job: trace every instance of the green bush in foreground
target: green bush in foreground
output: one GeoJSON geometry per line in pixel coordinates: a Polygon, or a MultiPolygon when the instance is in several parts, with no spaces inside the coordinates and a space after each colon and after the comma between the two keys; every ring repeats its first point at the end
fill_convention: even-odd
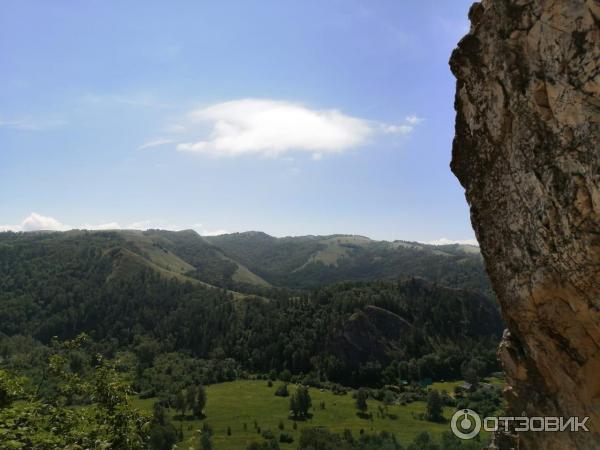
{"type": "Polygon", "coordinates": [[[128,400],[129,390],[126,384],[121,381],[114,370],[99,356],[90,378],[84,379],[70,369],[68,354],[85,343],[86,336],[82,335],[74,340],[62,343],[54,342],[47,368],[48,376],[57,380],[56,395],[49,399],[44,399],[35,394],[26,394],[22,388],[22,380],[11,376],[8,372],[0,371],[0,397],[2,401],[0,408],[0,429],[2,433],[2,449],[23,449],[52,450],[59,448],[68,450],[80,448],[126,450],[139,450],[148,448],[149,432],[151,424],[150,418],[145,414],[131,408],[128,400]],[[66,406],[67,400],[74,396],[83,397],[94,403],[94,408],[73,408],[66,406]],[[24,404],[14,403],[18,399],[26,400],[24,404]]]}

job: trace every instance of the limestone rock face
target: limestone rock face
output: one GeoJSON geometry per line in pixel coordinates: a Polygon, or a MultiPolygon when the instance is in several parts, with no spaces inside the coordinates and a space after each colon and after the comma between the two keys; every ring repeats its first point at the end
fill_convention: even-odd
{"type": "Polygon", "coordinates": [[[471,30],[460,42],[449,63],[457,81],[455,104],[457,115],[451,167],[465,189],[471,209],[471,219],[508,327],[499,351],[508,379],[507,395],[512,412],[518,415],[571,416],[589,416],[590,433],[528,433],[521,436],[524,449],[600,449],[600,2],[596,0],[485,0],[470,9],[471,30]]]}

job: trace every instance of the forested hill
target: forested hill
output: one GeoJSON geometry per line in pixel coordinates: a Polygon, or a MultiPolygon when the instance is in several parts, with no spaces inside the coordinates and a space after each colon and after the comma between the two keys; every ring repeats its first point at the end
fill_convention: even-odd
{"type": "Polygon", "coordinates": [[[54,251],[70,248],[83,248],[93,242],[104,251],[120,252],[122,270],[134,259],[167,277],[188,278],[228,289],[259,293],[271,287],[294,289],[311,289],[338,282],[404,278],[416,276],[450,287],[475,290],[491,297],[491,288],[483,267],[482,259],[477,247],[461,245],[434,246],[404,241],[374,241],[364,237],[345,235],[276,238],[260,232],[237,233],[211,237],[202,237],[192,230],[176,232],[156,230],[140,231],[127,230],[90,232],[76,230],[63,233],[0,233],[0,244],[5,250],[29,252],[54,251]],[[26,249],[30,245],[36,249],[26,249]]]}
{"type": "MultiPolygon", "coordinates": [[[[447,287],[418,278],[402,277],[399,271],[391,281],[350,281],[306,291],[271,289],[268,282],[218,246],[224,239],[207,241],[192,232],[95,232],[74,231],[63,233],[0,233],[0,327],[1,357],[10,360],[13,338],[22,334],[47,344],[53,336],[65,339],[87,332],[101,351],[111,353],[124,348],[136,350],[141,358],[175,351],[215,361],[233,361],[245,370],[262,372],[287,370],[299,374],[317,373],[348,384],[375,384],[401,375],[416,379],[425,376],[440,378],[458,376],[463,365],[473,363],[478,370],[485,371],[495,364],[495,347],[502,325],[494,301],[481,293],[447,287]],[[214,287],[222,274],[228,273],[232,279],[239,273],[263,285],[263,295],[259,297],[214,287]]],[[[457,251],[436,256],[445,259],[447,267],[475,264],[475,256],[457,251]]],[[[315,255],[301,247],[289,255],[315,255]]],[[[318,261],[308,263],[326,269],[327,264],[318,261]]],[[[434,267],[432,273],[443,273],[442,266],[434,267]]],[[[238,288],[251,285],[238,282],[238,288]]],[[[415,267],[426,267],[415,260],[415,267]]],[[[468,272],[454,271],[466,277],[468,272]]],[[[434,253],[426,246],[423,252],[434,253]]]]}
{"type": "Polygon", "coordinates": [[[105,257],[108,251],[119,263],[113,268],[116,272],[125,270],[133,263],[144,265],[165,276],[185,280],[195,280],[236,291],[260,293],[272,287],[292,289],[311,289],[343,281],[364,281],[418,277],[450,287],[474,290],[491,297],[491,288],[477,247],[460,245],[435,246],[403,241],[374,241],[364,237],[345,235],[276,238],[260,232],[237,233],[211,237],[202,237],[192,230],[178,232],[157,230],[139,231],[127,230],[94,232],[73,230],[65,233],[0,233],[0,246],[6,259],[12,255],[19,260],[24,255],[47,253],[53,254],[77,250],[94,246],[105,257]]]}
{"type": "Polygon", "coordinates": [[[362,236],[352,235],[311,236],[276,238],[260,232],[244,232],[203,238],[219,248],[224,254],[240,263],[273,285],[297,288],[312,288],[342,281],[388,279],[402,277],[417,276],[448,286],[475,290],[492,296],[491,289],[478,247],[465,245],[452,245],[436,246],[404,241],[375,241],[362,236]]]}

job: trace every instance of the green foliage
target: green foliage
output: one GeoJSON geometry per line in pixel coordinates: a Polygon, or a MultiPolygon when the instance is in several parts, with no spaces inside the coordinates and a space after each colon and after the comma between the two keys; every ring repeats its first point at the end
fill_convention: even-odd
{"type": "Polygon", "coordinates": [[[440,450],[439,444],[435,443],[430,434],[426,432],[422,432],[416,437],[412,443],[408,446],[408,450],[440,450]]]}
{"type": "Polygon", "coordinates": [[[173,405],[175,409],[181,413],[181,416],[184,416],[188,406],[186,400],[185,391],[181,390],[180,390],[174,395],[173,400],[173,405]]]}
{"type": "Polygon", "coordinates": [[[198,450],[213,450],[213,446],[211,437],[210,433],[202,433],[199,442],[198,450]]]}
{"type": "MultiPolygon", "coordinates": [[[[39,369],[46,349],[35,341],[25,342],[30,336],[47,345],[54,335],[66,340],[83,331],[94,337],[93,350],[111,357],[118,351],[131,351],[136,355],[135,388],[147,396],[170,396],[192,384],[205,384],[234,379],[243,371],[280,374],[286,379],[303,373],[302,382],[316,386],[325,379],[356,387],[395,384],[401,379],[459,379],[466,360],[479,376],[497,369],[495,347],[502,325],[496,306],[486,297],[473,292],[450,289],[417,279],[339,284],[321,288],[310,294],[272,291],[273,299],[247,297],[243,301],[224,290],[208,288],[193,279],[195,273],[182,273],[185,267],[210,266],[219,255],[218,246],[235,248],[250,238],[245,235],[217,238],[208,243],[193,232],[149,232],[0,233],[0,328],[8,337],[0,339],[0,352],[6,353],[8,366],[28,375],[35,384],[44,376],[39,369]],[[179,257],[178,272],[168,271],[163,265],[179,257]],[[26,355],[18,349],[21,342],[34,351],[26,355]]],[[[314,254],[332,246],[345,248],[342,259],[326,270],[342,270],[347,259],[355,261],[365,252],[377,261],[371,251],[419,260],[421,253],[449,265],[467,267],[476,256],[453,248],[435,249],[401,244],[387,245],[350,237],[281,239],[250,235],[266,245],[261,253],[251,245],[243,256],[257,264],[265,258],[273,261],[265,270],[283,261],[303,264],[314,254]]],[[[69,358],[74,373],[81,375],[92,369],[85,357],[74,352],[69,358]]],[[[367,274],[360,265],[342,277],[370,279],[385,275],[377,271],[367,274]]],[[[434,269],[431,279],[437,279],[448,270],[434,269]]],[[[74,391],[70,402],[80,402],[74,391]]]]}
{"type": "Polygon", "coordinates": [[[444,421],[443,414],[443,403],[442,398],[437,390],[432,390],[428,391],[427,400],[427,405],[426,416],[428,420],[436,422],[444,421]]]}
{"type": "Polygon", "coordinates": [[[365,388],[361,388],[357,391],[356,396],[356,407],[359,411],[360,413],[365,414],[368,409],[367,398],[368,400],[368,392],[365,388]]]}
{"type": "Polygon", "coordinates": [[[473,392],[464,394],[458,397],[456,405],[457,409],[471,409],[475,411],[483,417],[495,415],[502,406],[502,398],[501,387],[487,384],[483,384],[473,392]]]}
{"type": "MultiPolygon", "coordinates": [[[[55,342],[47,368],[48,372],[59,380],[57,394],[52,400],[38,398],[35,393],[25,393],[27,400],[24,404],[6,407],[0,410],[0,426],[3,441],[8,448],[46,450],[58,448],[72,449],[79,448],[109,448],[119,450],[133,450],[145,448],[148,436],[149,417],[131,407],[128,400],[129,390],[126,383],[122,381],[112,367],[101,358],[97,358],[95,367],[89,379],[83,379],[70,368],[67,355],[85,343],[85,336],[81,336],[74,340],[61,343],[55,342]],[[92,410],[78,411],[65,406],[65,401],[74,393],[87,396],[95,406],[92,410]]],[[[7,379],[5,385],[14,385],[15,380],[7,379]]]]}
{"type": "Polygon", "coordinates": [[[420,277],[455,288],[473,289],[492,297],[492,291],[478,250],[457,245],[431,246],[418,243],[373,241],[359,236],[311,236],[276,238],[260,232],[246,232],[205,238],[231,258],[241,263],[273,285],[299,289],[311,289],[348,280],[362,281],[403,277],[420,277]]]}
{"type": "MultiPolygon", "coordinates": [[[[80,259],[87,260],[66,277],[77,279],[81,275],[101,277],[105,271],[111,276],[126,276],[129,271],[140,265],[153,270],[165,277],[181,280],[197,279],[212,285],[229,288],[235,287],[261,295],[271,291],[267,282],[285,289],[312,289],[346,280],[363,281],[404,277],[421,277],[452,287],[476,290],[491,297],[491,288],[483,267],[481,256],[476,248],[456,245],[432,246],[417,243],[372,241],[362,237],[337,235],[276,238],[258,232],[240,233],[204,238],[190,230],[177,232],[150,230],[144,232],[134,231],[73,231],[65,233],[0,233],[1,254],[0,269],[5,261],[13,264],[17,258],[41,268],[52,270],[47,264],[52,260],[59,263],[59,269],[80,259]],[[94,260],[101,263],[100,267],[89,267],[94,260]]],[[[36,306],[30,303],[26,307],[33,311],[36,306]]],[[[12,279],[18,283],[23,280],[12,279]]]]}
{"type": "MultiPolygon", "coordinates": [[[[49,333],[48,324],[56,322],[51,334],[71,335],[75,331],[89,331],[96,339],[92,344],[98,351],[109,355],[130,348],[137,358],[135,389],[148,396],[169,396],[192,384],[206,384],[236,379],[242,369],[254,372],[276,371],[288,377],[292,374],[310,374],[303,382],[316,386],[323,378],[353,386],[397,384],[400,379],[459,379],[464,361],[477,361],[480,374],[497,370],[495,347],[501,327],[498,311],[485,297],[472,293],[444,288],[419,280],[393,282],[347,283],[320,289],[309,296],[267,301],[255,297],[237,303],[227,293],[162,278],[158,275],[143,270],[123,278],[104,279],[96,285],[93,277],[71,284],[74,291],[82,293],[65,297],[59,291],[65,287],[48,280],[48,285],[31,290],[39,311],[22,319],[20,327],[41,339],[49,333]],[[74,310],[62,306],[67,300],[80,305],[74,310]],[[42,292],[57,289],[57,294],[51,298],[43,297],[42,292]]],[[[40,361],[20,355],[15,337],[0,340],[9,362],[29,370],[39,369],[40,361]]],[[[78,373],[89,369],[81,355],[72,354],[69,362],[78,373]]],[[[0,322],[0,328],[8,329],[13,325],[0,322]]],[[[43,374],[32,372],[32,378],[38,380],[43,374]]]]}
{"type": "MultiPolygon", "coordinates": [[[[318,405],[323,402],[327,404],[327,409],[311,408],[312,416],[306,420],[294,420],[289,415],[289,398],[273,396],[273,389],[268,388],[264,380],[259,380],[243,380],[206,386],[209,400],[205,411],[215,432],[212,435],[214,447],[219,450],[243,450],[253,441],[260,441],[262,432],[270,429],[278,440],[280,433],[284,432],[294,437],[294,444],[290,446],[280,443],[282,448],[296,449],[302,429],[313,427],[326,427],[332,432],[342,434],[346,428],[356,441],[366,434],[379,434],[384,431],[394,434],[399,442],[406,447],[420,431],[427,430],[438,444],[442,433],[450,429],[447,423],[431,422],[424,420],[426,409],[425,397],[421,400],[405,405],[396,402],[388,407],[388,414],[382,415],[375,413],[383,406],[382,399],[384,394],[374,389],[370,389],[369,410],[373,413],[368,421],[356,415],[355,400],[352,395],[337,395],[328,389],[309,389],[313,405],[318,405]],[[229,425],[232,429],[232,435],[227,437],[226,430],[229,425]],[[279,429],[280,422],[284,424],[284,430],[279,429]]],[[[190,438],[200,438],[196,430],[202,429],[207,420],[198,419],[188,416],[182,424],[183,442],[188,443],[190,438]]],[[[137,407],[152,411],[154,399],[137,400],[134,402],[137,407]]],[[[445,408],[445,416],[448,420],[455,408],[445,408]]],[[[171,409],[168,413],[174,422],[179,414],[171,409]]],[[[288,388],[291,395],[296,391],[297,385],[291,383],[288,388]]]]}
{"type": "Polygon", "coordinates": [[[17,377],[4,370],[0,370],[0,409],[6,408],[10,406],[14,400],[23,394],[23,385],[25,380],[21,377],[17,377]]]}
{"type": "Polygon", "coordinates": [[[283,383],[276,389],[275,394],[277,396],[284,397],[288,397],[289,395],[289,393],[287,383],[283,383]]]}
{"type": "Polygon", "coordinates": [[[250,444],[247,448],[247,450],[279,450],[279,446],[276,440],[265,440],[267,441],[258,442],[254,442],[250,444]]]}
{"type": "Polygon", "coordinates": [[[316,252],[323,247],[315,237],[286,238],[278,239],[261,232],[249,232],[211,237],[206,239],[221,250],[228,256],[243,264],[256,274],[271,282],[278,281],[274,284],[283,285],[282,281],[286,275],[301,266],[316,252]]]}
{"type": "Polygon", "coordinates": [[[300,437],[298,450],[402,450],[402,446],[397,442],[395,436],[389,433],[383,432],[379,434],[362,434],[359,439],[354,439],[351,433],[347,431],[341,435],[331,432],[324,428],[304,428],[300,437]]]}
{"type": "Polygon", "coordinates": [[[196,385],[192,384],[189,384],[185,390],[186,402],[187,408],[190,409],[194,409],[194,407],[197,401],[197,390],[196,385]]]}
{"type": "Polygon", "coordinates": [[[232,261],[225,259],[217,248],[209,243],[192,230],[175,232],[160,230],[148,230],[135,237],[125,236],[128,240],[137,244],[138,252],[144,252],[144,241],[164,252],[175,256],[191,266],[192,269],[185,274],[208,283],[220,286],[231,284],[231,279],[237,268],[237,264],[232,261]]]}
{"type": "Polygon", "coordinates": [[[280,442],[283,443],[292,443],[294,440],[293,436],[291,434],[285,433],[281,433],[279,439],[280,442]]]}
{"type": "MultiPolygon", "coordinates": [[[[275,239],[260,233],[205,239],[190,231],[177,233],[154,231],[142,232],[0,233],[0,430],[8,448],[40,449],[109,447],[114,449],[169,448],[184,433],[170,422],[175,407],[187,421],[199,423],[208,407],[205,385],[247,377],[249,372],[305,386],[296,389],[290,384],[290,408],[293,419],[309,419],[312,402],[307,386],[329,388],[341,395],[350,390],[347,386],[402,386],[397,399],[408,402],[423,399],[423,390],[405,387],[400,380],[455,379],[463,375],[477,381],[496,368],[495,347],[502,325],[496,306],[489,298],[480,256],[451,246],[433,248],[418,244],[373,242],[358,237],[338,236],[275,239]],[[152,419],[130,407],[130,384],[144,398],[159,397],[152,419]],[[264,283],[250,287],[239,283],[238,262],[281,289],[273,289],[264,283]],[[208,287],[200,281],[262,295],[243,298],[227,290],[208,287]],[[454,287],[470,287],[480,293],[447,288],[435,282],[454,287]],[[411,278],[414,274],[434,281],[411,278]],[[327,285],[342,280],[362,280],[327,285]]],[[[394,436],[362,434],[358,437],[307,432],[306,446],[342,442],[346,449],[398,449],[394,436]]],[[[499,400],[495,393],[477,391],[457,401],[480,412],[498,408],[499,400]]],[[[274,434],[280,416],[255,428],[253,438],[261,434],[270,438],[256,445],[272,448],[286,442],[286,433],[274,434]]],[[[241,432],[220,424],[214,437],[206,427],[198,444],[212,448],[212,438],[236,440],[241,432]]],[[[390,391],[372,389],[373,402],[379,401],[401,415],[390,391]]],[[[313,414],[334,417],[339,411],[336,397],[313,414]]],[[[268,390],[269,401],[281,402],[281,416],[286,418],[287,402],[268,390]]],[[[294,423],[286,429],[292,438],[311,421],[294,423]]],[[[356,418],[353,402],[348,396],[346,408],[352,413],[348,423],[365,422],[356,418]]],[[[289,387],[283,383],[275,393],[284,396],[289,387]]],[[[320,391],[314,389],[315,401],[324,405],[320,391]]],[[[422,421],[427,430],[439,425],[422,421]]]]}
{"type": "Polygon", "coordinates": [[[338,450],[343,448],[343,439],[337,434],[332,433],[325,429],[321,428],[306,428],[302,430],[299,442],[298,450],[338,450]]]}
{"type": "Polygon", "coordinates": [[[309,411],[312,405],[312,400],[309,393],[309,388],[305,386],[299,386],[295,393],[291,396],[290,401],[290,409],[292,417],[295,419],[303,420],[309,417],[309,411]]]}
{"type": "Polygon", "coordinates": [[[206,388],[202,385],[198,387],[195,397],[192,409],[195,417],[204,417],[204,409],[206,405],[207,399],[206,388]]]}
{"type": "MultiPolygon", "coordinates": [[[[178,391],[185,390],[188,385],[211,384],[226,381],[231,381],[237,378],[240,371],[239,364],[232,359],[228,358],[216,360],[206,360],[195,358],[180,352],[161,353],[155,358],[152,366],[144,369],[140,367],[136,374],[134,387],[146,397],[156,396],[166,398],[174,396],[178,391]]],[[[197,416],[197,410],[193,413],[197,416]]]]}
{"type": "Polygon", "coordinates": [[[168,423],[163,425],[152,423],[149,431],[148,446],[148,450],[171,450],[173,446],[178,440],[178,434],[176,429],[172,423],[168,423]]]}
{"type": "Polygon", "coordinates": [[[179,439],[178,433],[173,424],[169,421],[165,407],[160,402],[156,402],[153,407],[153,416],[149,431],[148,444],[148,448],[151,450],[171,450],[173,446],[179,439]]]}
{"type": "Polygon", "coordinates": [[[450,432],[442,433],[441,440],[441,450],[482,450],[482,443],[477,440],[473,440],[467,441],[459,439],[450,432]]]}
{"type": "MultiPolygon", "coordinates": [[[[347,429],[342,435],[331,432],[324,428],[305,428],[302,432],[300,439],[298,450],[402,450],[403,448],[394,435],[386,432],[375,434],[362,434],[358,439],[354,439],[351,433],[347,429]]],[[[449,433],[444,433],[440,442],[435,441],[430,434],[426,432],[422,432],[408,445],[407,450],[477,450],[481,449],[481,443],[474,441],[462,441],[449,433]]]]}

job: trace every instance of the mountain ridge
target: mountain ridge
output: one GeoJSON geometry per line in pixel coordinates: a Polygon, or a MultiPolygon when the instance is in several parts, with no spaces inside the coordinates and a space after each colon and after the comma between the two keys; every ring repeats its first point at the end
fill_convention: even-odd
{"type": "Polygon", "coordinates": [[[465,249],[464,245],[454,244],[438,246],[406,241],[377,241],[364,236],[342,234],[275,237],[259,231],[253,231],[212,236],[202,236],[194,230],[171,231],[151,229],[147,230],[72,230],[61,232],[0,233],[1,241],[9,242],[11,236],[34,240],[38,237],[55,237],[59,239],[74,239],[119,237],[119,243],[141,258],[149,266],[163,275],[182,280],[197,280],[209,286],[253,293],[257,290],[275,288],[309,290],[332,283],[348,281],[362,281],[417,276],[452,287],[478,290],[489,295],[490,291],[480,255],[476,247],[465,249]]]}
{"type": "MultiPolygon", "coordinates": [[[[46,346],[53,338],[70,339],[85,331],[102,351],[135,350],[149,346],[162,354],[176,351],[224,363],[231,357],[247,370],[261,373],[288,370],[296,374],[325,374],[328,379],[352,385],[377,385],[393,382],[399,374],[416,380],[424,376],[441,379],[460,376],[463,366],[472,365],[483,374],[495,369],[495,348],[503,325],[494,300],[481,291],[465,289],[465,280],[447,278],[448,287],[434,280],[439,273],[459,275],[463,266],[481,262],[466,254],[467,263],[458,263],[465,255],[442,254],[399,247],[399,253],[388,245],[366,242],[367,249],[352,244],[336,266],[311,261],[305,270],[280,276],[283,283],[268,287],[234,282],[233,275],[242,267],[224,251],[223,238],[218,246],[191,232],[176,233],[155,230],[146,232],[83,231],[60,233],[0,233],[0,341],[28,335],[46,346]],[[362,263],[376,254],[377,263],[429,267],[430,281],[410,272],[363,274],[370,266],[362,263]],[[299,289],[292,282],[307,281],[316,276],[315,287],[299,289]],[[400,324],[405,325],[402,334],[394,331],[400,324]],[[420,261],[413,259],[421,253],[426,257],[420,261]]],[[[277,273],[269,270],[285,258],[293,269],[319,251],[328,250],[322,239],[296,239],[292,243],[258,235],[258,242],[270,241],[273,248],[253,247],[253,234],[250,241],[234,239],[232,243],[245,245],[246,256],[260,256],[258,263],[265,262],[267,276],[277,279],[277,273]]],[[[338,237],[323,240],[335,247],[348,244],[348,239],[338,237]]],[[[479,272],[461,272],[468,279],[479,272]]]]}

